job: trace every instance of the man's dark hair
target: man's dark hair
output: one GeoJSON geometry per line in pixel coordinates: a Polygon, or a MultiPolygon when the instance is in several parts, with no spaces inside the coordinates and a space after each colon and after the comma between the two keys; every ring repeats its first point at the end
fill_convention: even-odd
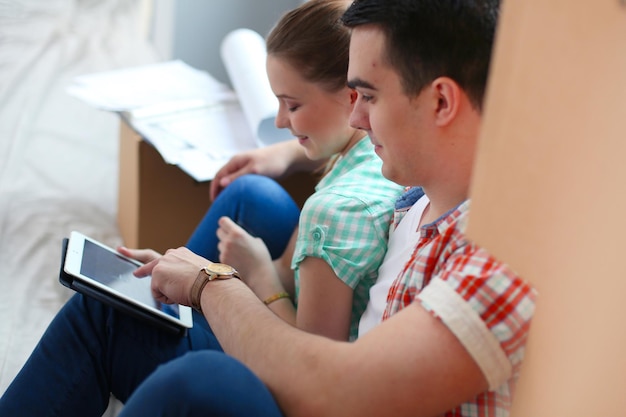
{"type": "Polygon", "coordinates": [[[405,93],[410,96],[419,94],[425,86],[441,75],[450,77],[465,91],[475,107],[481,110],[487,79],[499,8],[499,0],[355,0],[342,17],[342,23],[351,28],[367,24],[377,25],[386,36],[386,52],[383,58],[400,75],[405,93]]]}

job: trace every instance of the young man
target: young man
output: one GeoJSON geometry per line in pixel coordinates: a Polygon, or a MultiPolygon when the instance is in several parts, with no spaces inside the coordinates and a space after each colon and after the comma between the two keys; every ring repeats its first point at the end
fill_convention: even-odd
{"type": "MultiPolygon", "coordinates": [[[[361,324],[361,336],[354,343],[340,342],[302,332],[273,315],[241,281],[224,276],[208,282],[200,267],[219,268],[183,248],[172,250],[137,271],[152,274],[154,294],[163,301],[199,305],[226,354],[208,350],[194,351],[194,339],[185,348],[178,342],[149,333],[143,327],[113,313],[102,313],[103,306],[83,298],[80,309],[103,335],[99,343],[106,346],[106,358],[97,357],[84,366],[86,375],[99,368],[102,393],[121,391],[129,395],[121,416],[159,415],[164,416],[262,415],[267,416],[479,416],[508,415],[513,386],[519,371],[534,303],[534,290],[506,266],[466,239],[463,232],[468,210],[468,190],[481,119],[481,110],[497,15],[497,2],[468,0],[356,0],[344,16],[344,21],[352,30],[348,81],[359,94],[351,122],[368,132],[383,163],[383,174],[397,183],[416,187],[399,206],[386,258],[380,270],[379,283],[361,324]],[[135,342],[119,353],[117,341],[105,336],[112,325],[125,326],[125,334],[135,342]],[[114,378],[121,371],[139,375],[125,387],[117,387],[114,378]],[[116,323],[99,326],[105,315],[116,323]],[[128,370],[120,367],[118,356],[128,363],[128,370]],[[254,404],[254,411],[241,409],[242,404],[254,404]],[[154,373],[150,368],[165,362],[154,373]]],[[[43,389],[38,382],[31,390],[43,389]]]]}
{"type": "MultiPolygon", "coordinates": [[[[208,283],[201,295],[202,309],[225,351],[244,362],[267,386],[286,415],[361,416],[374,415],[415,416],[442,415],[506,415],[515,381],[517,377],[534,304],[534,291],[507,267],[464,238],[463,232],[468,210],[468,191],[480,125],[482,105],[498,8],[497,2],[434,0],[357,0],[343,18],[352,29],[348,81],[360,95],[352,118],[353,125],[368,132],[383,163],[383,175],[402,185],[420,185],[425,194],[414,206],[422,210],[405,212],[400,226],[413,225],[419,227],[418,245],[388,250],[400,252],[395,275],[380,276],[379,280],[392,282],[382,321],[352,344],[337,343],[303,333],[282,324],[259,304],[238,280],[219,280],[208,283]]],[[[151,266],[157,293],[167,300],[189,304],[194,280],[201,261],[183,250],[175,250],[151,266]]]]}

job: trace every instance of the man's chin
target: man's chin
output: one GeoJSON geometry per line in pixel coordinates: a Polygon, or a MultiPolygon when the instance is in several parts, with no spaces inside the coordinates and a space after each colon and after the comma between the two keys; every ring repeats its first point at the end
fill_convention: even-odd
{"type": "Polygon", "coordinates": [[[395,182],[394,179],[394,175],[392,170],[388,169],[388,165],[383,160],[383,165],[381,171],[383,176],[387,179],[395,182]]]}
{"type": "Polygon", "coordinates": [[[413,185],[407,182],[406,178],[402,178],[398,173],[398,172],[392,169],[389,169],[389,165],[387,163],[383,162],[381,173],[386,179],[395,183],[402,186],[409,186],[413,185]]]}

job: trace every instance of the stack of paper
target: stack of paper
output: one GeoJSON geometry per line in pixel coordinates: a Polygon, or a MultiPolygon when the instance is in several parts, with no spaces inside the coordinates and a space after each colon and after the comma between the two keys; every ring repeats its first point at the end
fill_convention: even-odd
{"type": "Polygon", "coordinates": [[[118,112],[148,141],[157,149],[167,163],[177,165],[197,181],[206,181],[212,179],[219,168],[237,153],[291,138],[289,131],[277,129],[273,124],[279,104],[271,91],[265,70],[265,44],[260,35],[247,29],[238,29],[227,36],[222,45],[222,57],[234,87],[235,92],[205,72],[197,70],[180,61],[171,61],[145,66],[77,77],[68,88],[67,92],[95,107],[105,110],[118,112]]]}

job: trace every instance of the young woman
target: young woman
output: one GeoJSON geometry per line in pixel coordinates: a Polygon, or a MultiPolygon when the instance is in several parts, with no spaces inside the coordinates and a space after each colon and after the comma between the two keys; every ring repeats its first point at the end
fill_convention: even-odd
{"type": "MultiPolygon", "coordinates": [[[[380,159],[375,155],[372,144],[364,132],[351,127],[348,120],[357,94],[346,86],[348,60],[349,32],[338,21],[349,2],[324,0],[308,2],[284,16],[267,37],[267,71],[271,87],[279,102],[276,126],[288,129],[298,139],[236,156],[218,172],[211,192],[219,194],[186,246],[196,253],[210,260],[224,262],[234,266],[251,289],[280,317],[304,330],[342,340],[356,337],[358,321],[367,303],[368,291],[376,279],[378,267],[384,257],[394,200],[401,194],[401,187],[383,178],[380,159]],[[281,176],[285,171],[318,167],[326,161],[326,169],[314,193],[306,202],[298,219],[298,208],[285,190],[268,176],[281,176]],[[264,175],[242,175],[251,172],[264,175]]],[[[142,253],[120,249],[128,255],[141,258],[142,253]]]]}
{"type": "MultiPolygon", "coordinates": [[[[215,203],[189,242],[189,248],[199,253],[219,247],[220,260],[237,267],[243,279],[262,301],[280,317],[308,331],[344,340],[356,335],[356,326],[386,250],[386,242],[395,200],[403,188],[384,179],[381,174],[381,164],[369,139],[360,131],[350,127],[349,119],[356,94],[346,86],[349,33],[338,21],[349,2],[342,0],[310,0],[282,18],[267,39],[267,68],[271,86],[279,101],[278,126],[290,129],[296,139],[233,158],[220,172],[214,182],[215,203]],[[301,214],[283,190],[270,194],[277,186],[268,176],[277,177],[291,170],[318,167],[326,163],[326,168],[314,194],[306,201],[301,214]],[[287,231],[277,249],[283,255],[272,263],[266,243],[278,229],[287,231]],[[256,217],[251,226],[262,225],[266,231],[254,236],[244,230],[250,217],[256,217]],[[218,209],[222,204],[227,207],[235,206],[232,219],[218,209]],[[216,228],[219,242],[197,240],[196,236],[214,236],[216,228]],[[273,194],[271,204],[261,207],[254,202],[273,194]],[[283,296],[284,291],[294,294],[297,310],[289,298],[283,296]],[[248,209],[254,210],[254,215],[246,215],[248,209]]],[[[139,385],[161,365],[167,363],[176,369],[174,360],[183,356],[189,358],[208,350],[220,351],[221,347],[204,318],[198,311],[194,311],[194,326],[184,337],[172,336],[121,313],[93,299],[77,294],[58,313],[24,367],[0,400],[0,415],[40,416],[99,416],[106,409],[110,393],[123,402],[127,401],[139,385]]],[[[179,367],[177,372],[190,373],[193,388],[172,386],[146,403],[133,400],[133,406],[124,408],[121,415],[158,415],[150,409],[168,396],[176,405],[171,415],[186,415],[185,403],[180,405],[178,389],[185,389],[185,395],[197,395],[214,404],[224,404],[231,412],[243,415],[280,415],[278,410],[256,409],[244,391],[238,395],[239,401],[211,394],[210,384],[232,384],[234,388],[251,376],[238,373],[198,375],[191,368],[179,367]]],[[[146,262],[158,256],[155,251],[120,248],[122,253],[146,262]]],[[[217,364],[227,356],[217,352],[211,363],[217,364]]]]}

